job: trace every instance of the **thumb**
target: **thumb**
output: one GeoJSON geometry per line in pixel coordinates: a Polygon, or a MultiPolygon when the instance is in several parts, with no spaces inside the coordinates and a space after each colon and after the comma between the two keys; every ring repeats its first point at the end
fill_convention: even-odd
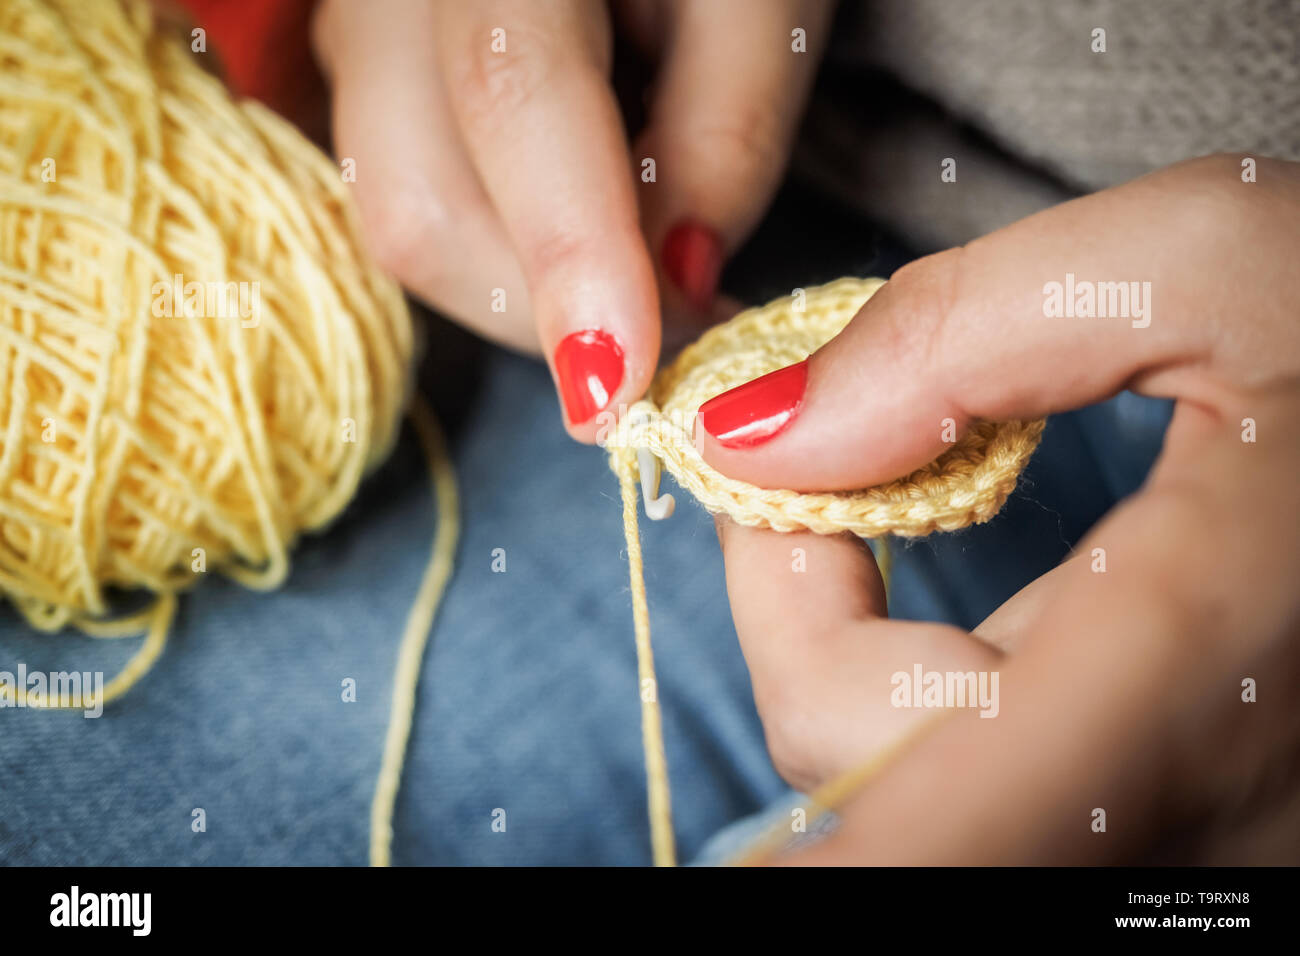
{"type": "Polygon", "coordinates": [[[697,439],[705,460],[724,474],[762,486],[812,491],[865,487],[899,477],[932,460],[974,420],[1031,419],[1101,400],[1130,385],[1152,394],[1195,396],[1214,387],[1199,374],[1215,351],[1215,318],[1241,311],[1240,292],[1212,278],[1252,264],[1256,217],[1242,213],[1236,164],[1213,159],[1189,162],[1141,180],[1046,210],[968,245],[917,261],[901,270],[868,301],[843,332],[807,360],[723,393],[699,408],[697,439]]]}

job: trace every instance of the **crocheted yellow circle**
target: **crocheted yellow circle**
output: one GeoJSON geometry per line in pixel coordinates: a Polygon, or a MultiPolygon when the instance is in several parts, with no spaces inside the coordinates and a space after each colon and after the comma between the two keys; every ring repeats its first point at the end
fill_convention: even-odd
{"type": "Polygon", "coordinates": [[[831,493],[801,493],[790,490],[765,489],[722,475],[705,462],[692,441],[695,414],[701,404],[728,389],[804,359],[841,331],[884,280],[848,278],[805,291],[801,304],[789,296],[745,311],[701,337],[655,378],[649,397],[629,410],[629,431],[613,454],[627,453],[627,448],[646,447],[659,457],[673,477],[711,512],[724,513],[743,525],[786,531],[809,530],[820,533],[852,532],[866,538],[885,535],[918,536],[987,521],[1001,508],[1040,439],[1045,421],[977,422],[939,458],[908,475],[885,484],[856,491],[831,493]]]}

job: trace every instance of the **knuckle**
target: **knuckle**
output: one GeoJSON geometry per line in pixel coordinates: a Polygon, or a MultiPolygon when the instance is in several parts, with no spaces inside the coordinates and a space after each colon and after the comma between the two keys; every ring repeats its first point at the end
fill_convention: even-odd
{"type": "Polygon", "coordinates": [[[424,202],[403,202],[393,193],[385,191],[385,199],[377,203],[362,204],[361,220],[368,249],[380,267],[408,287],[422,287],[422,291],[430,291],[439,284],[438,265],[444,258],[436,253],[444,225],[449,217],[435,204],[424,202]]]}
{"type": "Polygon", "coordinates": [[[793,787],[806,792],[816,788],[824,779],[821,760],[813,745],[823,734],[817,727],[816,710],[809,707],[807,696],[786,686],[777,693],[766,695],[767,699],[758,702],[767,748],[777,773],[793,787]]]}
{"type": "MultiPolygon", "coordinates": [[[[525,271],[541,287],[554,283],[566,284],[583,281],[585,277],[599,274],[624,246],[625,240],[617,228],[602,235],[594,235],[588,230],[577,228],[555,228],[530,240],[520,253],[525,271]]],[[[638,241],[636,236],[629,241],[638,241]]]]}
{"type": "Polygon", "coordinates": [[[559,63],[559,56],[551,41],[541,36],[534,36],[525,44],[522,39],[514,40],[527,49],[526,53],[494,52],[487,43],[470,43],[451,67],[449,86],[458,104],[463,123],[479,132],[491,132],[526,108],[552,80],[559,63]]]}
{"type": "Polygon", "coordinates": [[[738,184],[748,192],[756,183],[774,182],[783,166],[784,135],[780,119],[775,110],[761,105],[736,110],[724,119],[699,128],[682,140],[690,164],[715,174],[714,181],[738,184]]]}
{"type": "Polygon", "coordinates": [[[882,290],[883,326],[878,332],[880,345],[889,351],[888,360],[906,363],[916,368],[938,368],[941,364],[952,326],[951,317],[959,302],[962,269],[966,254],[965,247],[957,247],[913,261],[896,272],[882,290]]]}
{"type": "MultiPolygon", "coordinates": [[[[1275,212],[1270,206],[1268,190],[1242,184],[1242,156],[1220,153],[1189,160],[1135,182],[1134,186],[1145,184],[1148,194],[1156,197],[1155,206],[1171,235],[1213,235],[1223,242],[1250,241],[1275,212]]],[[[1261,179],[1268,177],[1268,160],[1258,160],[1261,179]]]]}
{"type": "Polygon", "coordinates": [[[1192,225],[1210,230],[1210,234],[1222,234],[1225,228],[1237,224],[1242,224],[1253,208],[1250,201],[1257,192],[1242,188],[1241,169],[1238,158],[1220,154],[1194,160],[1185,167],[1186,176],[1195,177],[1193,187],[1180,192],[1179,199],[1187,204],[1182,208],[1193,218],[1192,225]]]}
{"type": "Polygon", "coordinates": [[[773,731],[765,726],[768,751],[777,774],[793,788],[802,792],[814,791],[821,782],[821,776],[815,772],[814,764],[806,750],[796,745],[787,737],[773,731]]]}
{"type": "Polygon", "coordinates": [[[566,274],[580,270],[583,263],[591,261],[595,252],[590,242],[569,230],[556,230],[537,239],[530,247],[526,255],[528,271],[541,275],[551,275],[566,274]]]}

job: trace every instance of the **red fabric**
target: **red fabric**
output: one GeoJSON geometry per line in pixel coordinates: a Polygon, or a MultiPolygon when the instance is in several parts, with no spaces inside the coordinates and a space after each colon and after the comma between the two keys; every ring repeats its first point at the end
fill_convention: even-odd
{"type": "Polygon", "coordinates": [[[179,0],[180,4],[207,33],[208,50],[218,57],[229,85],[236,94],[256,98],[290,118],[304,121],[304,111],[320,97],[323,83],[310,49],[308,26],[315,0],[179,0]]]}

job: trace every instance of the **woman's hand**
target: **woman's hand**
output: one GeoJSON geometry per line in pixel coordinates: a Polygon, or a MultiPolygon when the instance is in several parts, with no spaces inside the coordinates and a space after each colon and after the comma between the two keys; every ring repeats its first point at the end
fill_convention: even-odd
{"type": "Polygon", "coordinates": [[[828,0],[711,0],[707,3],[627,0],[614,7],[638,46],[657,57],[659,68],[647,126],[630,150],[609,78],[612,42],[610,10],[595,0],[387,0],[367,3],[325,0],[314,23],[314,43],[333,87],[335,139],[339,158],[353,160],[363,225],[380,262],[416,295],[488,338],[548,357],[573,437],[593,441],[598,411],[640,398],[653,375],[661,345],[660,306],[653,249],[672,305],[707,315],[724,256],[753,228],[777,186],[817,61],[832,5],[828,0]],[[807,53],[793,50],[796,29],[806,31],[807,53]],[[654,182],[645,182],[645,159],[654,159],[654,182]]]}
{"type": "Polygon", "coordinates": [[[726,474],[765,486],[817,490],[861,487],[903,474],[943,451],[944,420],[1033,418],[1105,399],[1122,389],[1178,400],[1163,452],[1144,488],[1113,511],[1061,566],[1026,587],[971,633],[943,625],[889,621],[876,567],[861,545],[843,538],[776,534],[719,522],[731,604],[774,760],[791,783],[809,789],[860,763],[938,712],[890,706],[896,671],[997,671],[1000,678],[997,718],[981,720],[976,709],[950,709],[846,806],[842,829],[795,859],[804,862],[937,863],[1093,862],[1157,858],[1196,862],[1295,860],[1300,851],[1300,551],[1296,544],[1300,508],[1300,165],[1260,160],[1256,183],[1243,183],[1241,157],[1213,157],[1180,164],[1128,184],[1045,211],[964,247],[910,264],[871,300],[843,333],[810,359],[806,369],[706,404],[698,417],[703,456],[726,474]],[[1068,282],[1136,282],[1141,297],[1120,317],[1049,317],[1047,284],[1068,282]],[[806,549],[806,572],[791,573],[791,548],[806,549]],[[1258,702],[1243,700],[1253,680],[1258,702]]]}

